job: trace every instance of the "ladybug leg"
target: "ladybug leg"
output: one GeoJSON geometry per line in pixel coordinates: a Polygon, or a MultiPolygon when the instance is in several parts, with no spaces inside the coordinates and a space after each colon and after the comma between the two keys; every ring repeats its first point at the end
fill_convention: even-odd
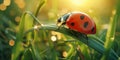
{"type": "Polygon", "coordinates": [[[59,30],[62,25],[61,21],[62,22],[60,17],[57,21],[57,24],[56,25],[58,26],[57,30],[59,30]]]}
{"type": "Polygon", "coordinates": [[[83,36],[87,41],[87,45],[88,43],[88,36],[85,34],[83,34],[83,36]]]}
{"type": "MultiPolygon", "coordinates": [[[[87,43],[88,45],[88,36],[85,34],[84,33],[80,33],[82,37],[83,36],[87,41],[86,45],[87,43]]],[[[71,31],[70,30],[71,34],[73,34],[74,36],[78,36],[77,32],[75,35],[74,31],[69,28],[71,31]]]]}
{"type": "Polygon", "coordinates": [[[57,23],[58,27],[57,30],[58,30],[67,23],[65,22],[59,22],[57,23]]]}
{"type": "Polygon", "coordinates": [[[69,28],[68,29],[70,30],[72,31],[70,31],[72,35],[77,36],[79,35],[75,34],[75,32],[69,28]]]}

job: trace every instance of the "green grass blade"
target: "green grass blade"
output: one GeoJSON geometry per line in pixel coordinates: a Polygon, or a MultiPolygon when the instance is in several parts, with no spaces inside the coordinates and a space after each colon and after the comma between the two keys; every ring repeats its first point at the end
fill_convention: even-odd
{"type": "MultiPolygon", "coordinates": [[[[13,46],[12,56],[12,60],[17,60],[19,56],[19,53],[20,55],[23,50],[24,50],[23,45],[23,41],[24,33],[25,31],[30,29],[32,27],[33,23],[33,18],[25,12],[22,16],[20,22],[19,26],[19,30],[16,37],[16,42],[14,43],[16,43],[14,47],[13,46]]],[[[29,40],[31,40],[31,32],[29,32],[26,36],[27,38],[26,43],[27,41],[27,45],[29,45],[29,40]]]]}
{"type": "Polygon", "coordinates": [[[33,41],[30,46],[30,48],[32,52],[32,56],[34,60],[42,60],[42,58],[40,56],[40,52],[36,51],[38,50],[36,49],[34,43],[33,45],[33,41]]]}
{"type": "MultiPolygon", "coordinates": [[[[26,12],[24,13],[26,13],[25,18],[25,24],[24,28],[25,26],[25,31],[26,31],[32,28],[33,26],[33,22],[34,20],[31,15],[26,12]]],[[[31,38],[32,40],[32,32],[30,32],[24,35],[26,35],[26,43],[27,41],[26,45],[29,45],[30,43],[31,38]]]]}
{"type": "Polygon", "coordinates": [[[37,17],[38,14],[42,6],[45,4],[46,0],[39,0],[39,3],[35,11],[35,14],[33,14],[37,17]]]}
{"type": "MultiPolygon", "coordinates": [[[[116,12],[113,18],[113,19],[110,20],[109,28],[108,29],[106,37],[106,41],[104,47],[105,47],[105,51],[101,60],[108,60],[110,58],[109,55],[111,51],[112,45],[113,47],[115,37],[115,33],[117,22],[118,21],[120,8],[119,9],[120,4],[118,3],[116,10],[116,12]]],[[[120,2],[119,0],[117,1],[120,2]]],[[[113,57],[112,55],[111,57],[113,57]]]]}
{"type": "MultiPolygon", "coordinates": [[[[75,31],[71,31],[70,29],[65,29],[67,28],[61,27],[59,30],[58,27],[55,25],[44,25],[38,29],[43,30],[55,31],[65,34],[74,38],[84,43],[95,50],[96,51],[100,53],[101,54],[103,54],[105,50],[103,42],[103,40],[98,39],[96,36],[92,37],[93,36],[88,36],[88,40],[84,38],[82,34],[75,31]],[[96,38],[95,39],[95,37],[96,37],[96,38]]],[[[115,60],[119,59],[118,58],[118,55],[111,49],[110,57],[108,58],[115,60]]],[[[33,30],[32,28],[31,30],[33,30]]]]}
{"type": "Polygon", "coordinates": [[[25,14],[23,14],[21,18],[21,20],[19,26],[19,30],[17,34],[15,35],[17,35],[16,38],[15,45],[12,50],[12,56],[11,60],[18,60],[19,57],[18,57],[21,52],[23,51],[22,43],[24,32],[25,19],[24,21],[25,17],[25,14]]]}
{"type": "Polygon", "coordinates": [[[30,49],[26,49],[24,52],[23,57],[22,55],[22,60],[33,60],[31,50],[30,49]]]}

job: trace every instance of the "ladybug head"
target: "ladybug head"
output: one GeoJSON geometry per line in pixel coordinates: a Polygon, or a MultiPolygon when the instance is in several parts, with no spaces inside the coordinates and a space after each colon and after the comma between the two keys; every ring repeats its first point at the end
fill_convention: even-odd
{"type": "Polygon", "coordinates": [[[60,17],[57,21],[57,25],[60,26],[63,24],[62,17],[60,17]]]}
{"type": "Polygon", "coordinates": [[[68,18],[69,18],[70,14],[71,13],[66,13],[68,14],[65,14],[57,20],[57,24],[58,26],[63,25],[65,25],[68,18]]]}

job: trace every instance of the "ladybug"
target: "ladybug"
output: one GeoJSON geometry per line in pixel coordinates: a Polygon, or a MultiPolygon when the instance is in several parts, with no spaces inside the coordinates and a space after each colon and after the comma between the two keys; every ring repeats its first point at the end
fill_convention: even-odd
{"type": "Polygon", "coordinates": [[[90,34],[95,34],[96,32],[96,25],[94,21],[86,14],[82,12],[71,12],[66,14],[65,14],[57,20],[57,24],[59,27],[63,25],[65,25],[72,30],[85,34],[85,35],[90,34]]]}

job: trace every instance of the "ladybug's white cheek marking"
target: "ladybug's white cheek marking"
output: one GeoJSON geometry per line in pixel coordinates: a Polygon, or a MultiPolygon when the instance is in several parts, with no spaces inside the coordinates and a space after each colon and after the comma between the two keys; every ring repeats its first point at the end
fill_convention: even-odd
{"type": "Polygon", "coordinates": [[[63,16],[61,19],[61,22],[64,22],[63,16]]]}

